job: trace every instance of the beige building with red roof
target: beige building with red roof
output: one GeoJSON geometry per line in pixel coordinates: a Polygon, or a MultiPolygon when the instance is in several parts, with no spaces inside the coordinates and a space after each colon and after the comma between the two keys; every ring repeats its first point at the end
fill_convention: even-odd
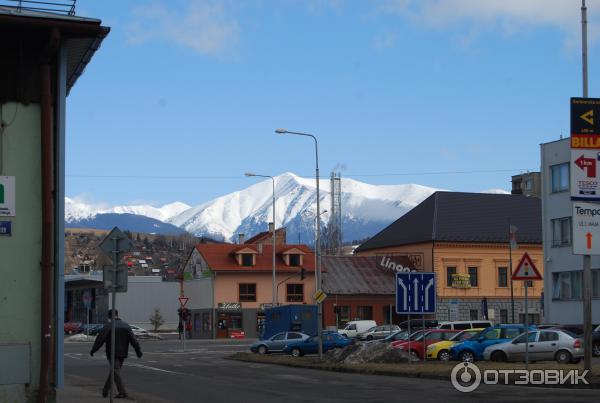
{"type": "MultiPolygon", "coordinates": [[[[272,305],[272,244],[264,243],[254,244],[197,244],[183,267],[184,277],[188,281],[207,281],[211,286],[202,288],[209,291],[209,295],[187,295],[191,301],[204,301],[204,306],[199,307],[195,304],[191,307],[192,337],[201,338],[226,338],[235,337],[243,333],[245,337],[253,338],[259,336],[264,322],[264,308],[272,305]]],[[[278,304],[314,304],[312,297],[315,291],[315,254],[305,245],[277,244],[276,249],[276,284],[278,304]]]]}

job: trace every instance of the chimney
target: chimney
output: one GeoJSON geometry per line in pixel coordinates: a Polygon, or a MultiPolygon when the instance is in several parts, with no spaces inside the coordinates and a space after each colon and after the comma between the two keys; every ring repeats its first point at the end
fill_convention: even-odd
{"type": "Polygon", "coordinates": [[[258,254],[262,255],[263,253],[263,243],[261,242],[257,244],[258,254]]]}
{"type": "Polygon", "coordinates": [[[268,229],[269,233],[272,233],[274,230],[274,224],[273,222],[269,222],[268,225],[268,229]]]}
{"type": "Polygon", "coordinates": [[[238,236],[238,244],[244,244],[245,238],[245,234],[243,233],[239,233],[238,236]]]}

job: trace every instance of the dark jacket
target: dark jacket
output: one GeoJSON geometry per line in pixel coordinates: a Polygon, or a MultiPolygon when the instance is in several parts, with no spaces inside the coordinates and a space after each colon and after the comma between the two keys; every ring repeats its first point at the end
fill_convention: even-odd
{"type": "MultiPolygon", "coordinates": [[[[138,357],[141,357],[142,353],[140,346],[129,325],[125,322],[119,319],[116,319],[115,326],[115,358],[126,358],[128,355],[129,343],[134,348],[138,357]]],[[[96,338],[94,344],[90,353],[93,354],[102,347],[102,345],[106,343],[105,351],[107,358],[110,358],[111,350],[111,323],[106,323],[96,338]]]]}

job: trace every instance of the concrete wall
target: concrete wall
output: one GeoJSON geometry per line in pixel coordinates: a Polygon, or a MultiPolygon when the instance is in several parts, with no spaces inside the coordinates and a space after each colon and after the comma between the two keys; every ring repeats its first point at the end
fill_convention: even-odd
{"type": "Polygon", "coordinates": [[[12,221],[12,236],[0,236],[0,345],[7,345],[0,350],[5,357],[0,356],[0,402],[20,402],[32,398],[39,383],[40,354],[40,308],[41,292],[40,288],[41,234],[41,182],[40,107],[35,104],[26,105],[11,103],[2,104],[4,120],[9,121],[17,107],[14,122],[6,128],[2,136],[3,146],[1,176],[15,176],[16,198],[16,217],[0,217],[1,221],[12,221]],[[29,376],[25,383],[6,377],[21,368],[29,376]],[[20,354],[24,351],[30,351],[25,357],[20,354]],[[22,345],[26,345],[28,349],[23,349],[22,345]],[[9,360],[7,356],[16,358],[9,360]]]}
{"type": "MultiPolygon", "coordinates": [[[[159,277],[141,277],[131,276],[129,280],[127,293],[117,293],[117,300],[116,305],[122,319],[131,324],[140,326],[149,330],[153,329],[149,319],[155,308],[159,308],[161,314],[165,322],[160,329],[165,330],[176,330],[178,325],[178,316],[177,311],[179,307],[180,282],[165,282],[159,277]]],[[[192,309],[211,308],[211,279],[198,279],[184,282],[184,291],[186,296],[190,298],[186,307],[192,309]]]]}
{"type": "MultiPolygon", "coordinates": [[[[583,270],[583,256],[573,255],[571,245],[556,247],[552,246],[552,233],[551,220],[555,218],[572,217],[572,203],[570,199],[570,191],[551,193],[551,166],[558,164],[570,162],[570,137],[541,145],[542,202],[544,254],[546,273],[544,280],[545,314],[547,323],[578,324],[583,323],[583,309],[581,300],[563,301],[553,299],[553,290],[554,286],[553,273],[566,271],[583,270]]],[[[600,323],[600,298],[594,298],[592,302],[592,323],[600,323]]],[[[592,256],[591,262],[593,271],[600,269],[600,256],[592,256]]]]}

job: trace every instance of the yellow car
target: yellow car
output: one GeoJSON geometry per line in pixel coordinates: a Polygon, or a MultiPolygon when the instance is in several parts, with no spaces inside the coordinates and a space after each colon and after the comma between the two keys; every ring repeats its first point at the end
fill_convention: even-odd
{"type": "Polygon", "coordinates": [[[473,328],[471,329],[467,329],[460,332],[455,335],[449,340],[442,341],[432,344],[427,347],[427,359],[435,359],[445,361],[447,361],[451,358],[449,353],[450,347],[456,343],[471,339],[485,328],[473,328]]]}

